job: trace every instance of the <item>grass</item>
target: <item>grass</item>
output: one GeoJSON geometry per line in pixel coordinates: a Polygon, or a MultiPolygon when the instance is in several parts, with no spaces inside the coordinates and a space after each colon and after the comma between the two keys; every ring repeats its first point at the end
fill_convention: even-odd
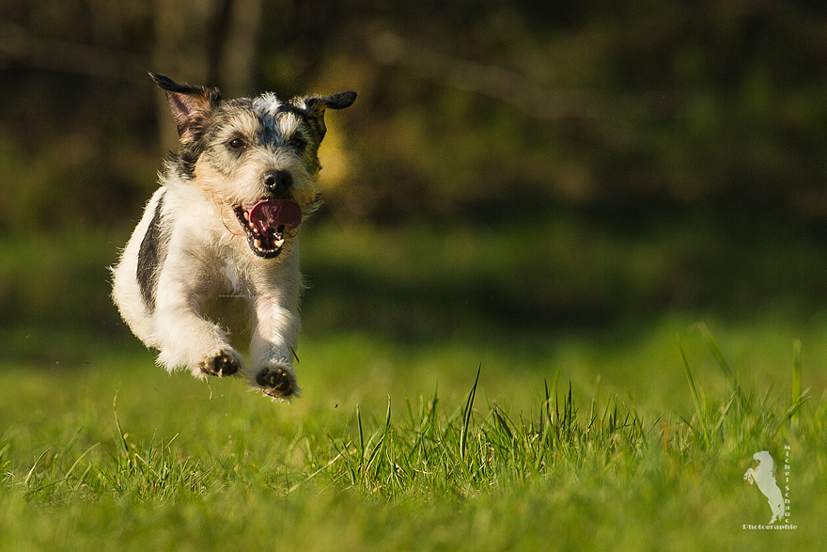
{"type": "MultiPolygon", "coordinates": [[[[592,235],[581,220],[546,221],[536,236],[507,221],[491,227],[386,231],[321,224],[315,229],[304,262],[311,284],[302,317],[307,329],[298,352],[304,397],[290,405],[273,404],[235,380],[194,381],[185,374],[166,375],[132,337],[123,337],[108,295],[106,266],[122,240],[103,234],[69,236],[67,243],[43,238],[33,245],[46,253],[33,260],[30,244],[2,243],[10,263],[1,273],[4,305],[15,323],[0,330],[7,361],[0,360],[0,550],[240,550],[268,548],[314,550],[631,550],[812,549],[827,508],[820,492],[827,466],[827,378],[826,319],[812,315],[819,307],[740,317],[742,325],[704,315],[711,329],[677,313],[654,320],[646,309],[629,309],[629,304],[647,305],[676,268],[695,265],[697,236],[656,235],[643,240],[592,235]],[[770,510],[760,492],[741,479],[756,451],[768,449],[778,461],[786,459],[789,446],[792,531],[744,531],[742,525],[767,522],[770,510]],[[600,318],[607,303],[611,312],[628,312],[604,329],[551,330],[536,333],[499,323],[504,319],[549,328],[547,313],[587,312],[600,318]],[[74,256],[87,259],[67,273],[61,267],[74,256]]],[[[794,268],[812,256],[801,253],[759,271],[753,288],[800,289],[779,284],[776,273],[818,275],[794,268]]]]}
{"type": "MultiPolygon", "coordinates": [[[[670,377],[684,380],[677,396],[661,402],[637,400],[608,381],[591,387],[573,378],[580,366],[560,366],[547,373],[531,368],[503,370],[491,346],[483,363],[468,364],[465,351],[440,344],[415,351],[357,335],[337,340],[308,337],[301,352],[305,397],[288,406],[270,403],[233,380],[204,383],[149,367],[151,355],[119,348],[75,369],[6,367],[0,399],[0,550],[225,550],[270,549],[334,550],[631,550],[812,549],[827,511],[821,488],[827,463],[827,399],[801,387],[824,377],[807,373],[806,347],[797,342],[787,353],[787,367],[775,377],[743,382],[727,342],[721,345],[704,325],[681,335],[681,340],[659,339],[662,350],[672,350],[670,377]],[[792,531],[746,531],[742,525],[766,523],[771,513],[760,491],[742,480],[754,452],[768,449],[778,461],[789,457],[792,531]]],[[[664,369],[659,355],[647,347],[638,380],[664,369]]]]}

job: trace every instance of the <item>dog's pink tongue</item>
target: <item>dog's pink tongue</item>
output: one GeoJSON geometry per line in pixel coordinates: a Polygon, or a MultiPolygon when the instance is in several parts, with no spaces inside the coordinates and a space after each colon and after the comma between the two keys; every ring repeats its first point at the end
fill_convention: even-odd
{"type": "Polygon", "coordinates": [[[302,218],[302,214],[300,206],[294,200],[264,200],[259,202],[249,209],[249,213],[250,221],[261,227],[275,229],[282,225],[289,229],[294,229],[300,225],[302,218]]]}

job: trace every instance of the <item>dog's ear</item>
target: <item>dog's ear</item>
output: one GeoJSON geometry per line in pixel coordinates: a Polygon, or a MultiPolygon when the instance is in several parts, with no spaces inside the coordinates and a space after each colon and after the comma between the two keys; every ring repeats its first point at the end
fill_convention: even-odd
{"type": "Polygon", "coordinates": [[[309,97],[304,100],[308,121],[310,125],[318,135],[318,144],[322,141],[326,132],[326,127],[324,123],[324,113],[327,108],[339,110],[348,107],[353,104],[358,94],[353,91],[347,91],[327,96],[313,96],[309,97]]]}
{"type": "Polygon", "coordinates": [[[177,83],[165,75],[150,73],[151,77],[159,87],[165,91],[172,113],[177,125],[179,135],[182,141],[190,140],[204,124],[210,120],[213,110],[222,97],[218,89],[210,89],[203,87],[177,83]]]}
{"type": "Polygon", "coordinates": [[[353,104],[357,96],[357,93],[353,91],[346,91],[327,96],[315,96],[307,99],[308,111],[321,109],[322,114],[325,108],[337,109],[337,110],[346,108],[353,104]]]}

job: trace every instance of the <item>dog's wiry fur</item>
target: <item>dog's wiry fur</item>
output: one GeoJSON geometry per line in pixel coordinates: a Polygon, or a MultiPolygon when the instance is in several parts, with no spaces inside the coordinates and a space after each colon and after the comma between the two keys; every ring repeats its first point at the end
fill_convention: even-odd
{"type": "Polygon", "coordinates": [[[113,273],[113,297],[123,317],[134,333],[148,346],[159,350],[158,362],[169,370],[188,368],[195,377],[224,376],[244,371],[245,363],[229,339],[243,333],[236,328],[246,325],[250,328],[249,375],[252,384],[274,398],[290,398],[299,392],[292,363],[299,329],[299,301],[302,284],[299,269],[299,222],[317,203],[318,148],[325,134],[324,109],[344,109],[355,101],[355,92],[297,98],[283,104],[270,92],[255,98],[223,99],[217,90],[179,84],[164,76],[152,74],[153,79],[165,91],[180,135],[180,151],[171,155],[160,178],[160,186],[150,200],[113,273]]]}

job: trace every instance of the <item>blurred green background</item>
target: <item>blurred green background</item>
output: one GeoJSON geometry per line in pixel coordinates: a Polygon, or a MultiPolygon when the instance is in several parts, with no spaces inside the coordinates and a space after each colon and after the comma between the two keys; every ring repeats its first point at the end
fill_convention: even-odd
{"type": "Polygon", "coordinates": [[[311,342],[335,336],[365,335],[396,344],[495,345],[521,354],[569,335],[635,336],[666,319],[779,320],[794,332],[825,328],[827,259],[827,7],[819,1],[776,2],[601,0],[574,2],[420,0],[416,1],[114,0],[3,0],[0,6],[0,298],[0,361],[34,366],[81,365],[104,350],[140,349],[109,300],[109,272],[155,186],[164,153],[175,146],[174,128],[162,96],[146,74],[150,69],[190,83],[216,85],[230,97],[272,90],[281,96],[356,89],[360,96],[352,108],[327,115],[330,132],[321,150],[326,204],[306,228],[303,265],[311,285],[304,303],[304,332],[311,342]]]}

